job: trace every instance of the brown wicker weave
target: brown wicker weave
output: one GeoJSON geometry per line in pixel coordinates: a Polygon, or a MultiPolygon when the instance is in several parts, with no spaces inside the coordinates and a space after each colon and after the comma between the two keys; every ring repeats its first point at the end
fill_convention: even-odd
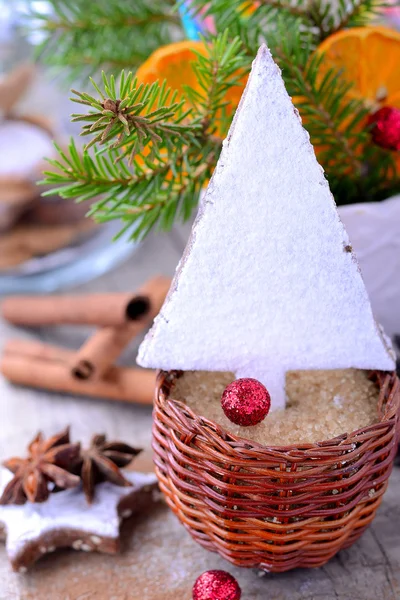
{"type": "Polygon", "coordinates": [[[218,553],[233,564],[244,567],[255,567],[274,572],[282,572],[298,567],[320,567],[340,550],[353,544],[372,521],[385,491],[395,455],[399,421],[400,383],[395,374],[376,372],[371,375],[380,387],[378,407],[379,422],[351,433],[324,442],[298,446],[266,447],[231,435],[215,423],[199,416],[182,403],[169,398],[170,391],[178,372],[160,372],[158,379],[154,413],[153,444],[157,476],[168,503],[195,540],[207,549],[218,553]]]}

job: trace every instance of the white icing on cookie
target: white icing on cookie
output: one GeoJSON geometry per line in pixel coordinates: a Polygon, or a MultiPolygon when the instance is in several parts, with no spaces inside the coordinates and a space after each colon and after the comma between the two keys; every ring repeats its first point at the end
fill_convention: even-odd
{"type": "MultiPolygon", "coordinates": [[[[86,532],[91,535],[94,544],[98,544],[102,537],[117,538],[119,534],[120,517],[118,513],[118,506],[121,500],[146,486],[153,485],[158,481],[153,473],[124,472],[124,476],[132,483],[133,487],[120,487],[108,482],[101,483],[97,486],[94,500],[91,506],[87,503],[81,487],[50,494],[49,499],[43,503],[27,503],[21,506],[13,505],[0,506],[0,524],[4,525],[6,532],[6,547],[8,555],[11,560],[18,556],[23,550],[27,542],[34,542],[38,540],[45,534],[65,529],[86,532]]],[[[0,472],[0,495],[7,484],[14,475],[7,470],[1,467],[0,472]]],[[[82,541],[72,546],[77,549],[84,549],[82,541]]],[[[49,548],[42,548],[42,553],[50,552],[49,548]]]]}

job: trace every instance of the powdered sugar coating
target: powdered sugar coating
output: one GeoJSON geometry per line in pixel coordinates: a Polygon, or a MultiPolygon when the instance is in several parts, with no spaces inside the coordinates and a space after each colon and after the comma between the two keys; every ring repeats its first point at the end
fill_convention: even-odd
{"type": "Polygon", "coordinates": [[[142,366],[184,370],[233,371],[237,377],[250,377],[260,380],[270,392],[273,409],[285,405],[285,373],[290,370],[337,369],[352,368],[394,370],[394,358],[373,317],[369,299],[347,234],[341,222],[330,190],[306,132],[286,90],[279,70],[266,46],[262,46],[254,63],[251,75],[195,223],[192,234],[165,303],[150,332],[140,348],[138,361],[142,366]]]}

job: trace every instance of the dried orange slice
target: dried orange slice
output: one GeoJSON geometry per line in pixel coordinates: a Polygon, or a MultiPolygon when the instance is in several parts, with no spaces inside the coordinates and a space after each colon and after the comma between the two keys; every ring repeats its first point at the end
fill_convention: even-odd
{"type": "Polygon", "coordinates": [[[136,75],[140,83],[151,84],[158,80],[161,82],[165,79],[170,87],[175,90],[183,91],[183,86],[187,85],[196,89],[198,88],[197,79],[192,64],[197,58],[195,51],[200,53],[205,54],[205,46],[203,42],[195,41],[181,41],[163,46],[154,51],[149,57],[138,69],[136,75]]]}
{"type": "Polygon", "coordinates": [[[400,32],[381,26],[370,26],[344,30],[330,36],[319,46],[318,51],[325,55],[321,68],[320,75],[322,76],[327,69],[334,68],[341,71],[343,79],[353,84],[350,94],[364,100],[371,109],[375,110],[384,105],[400,108],[400,32]]]}
{"type": "MultiPolygon", "coordinates": [[[[168,86],[180,93],[184,91],[183,86],[187,85],[197,90],[199,87],[192,63],[198,59],[195,51],[205,54],[205,46],[203,42],[190,41],[186,41],[177,42],[162,46],[152,53],[149,57],[137,70],[136,75],[139,83],[151,84],[157,81],[163,82],[165,79],[168,86]]],[[[142,150],[142,155],[147,155],[150,153],[151,143],[142,150]]],[[[136,159],[140,163],[144,162],[139,154],[136,159]]],[[[172,178],[172,173],[169,173],[168,179],[172,178]]]]}
{"type": "MultiPolygon", "coordinates": [[[[183,86],[187,85],[195,90],[200,94],[204,94],[204,90],[200,87],[194,70],[193,65],[198,59],[196,52],[206,55],[206,47],[204,43],[200,41],[192,41],[186,40],[180,42],[172,43],[161,47],[151,54],[149,58],[138,68],[136,75],[139,82],[148,83],[150,84],[158,80],[161,82],[166,80],[168,86],[174,90],[178,90],[180,93],[184,92],[183,86]]],[[[229,89],[226,96],[226,100],[230,103],[229,109],[231,112],[235,110],[238,104],[246,82],[247,77],[243,79],[242,84],[233,87],[229,89]]]]}

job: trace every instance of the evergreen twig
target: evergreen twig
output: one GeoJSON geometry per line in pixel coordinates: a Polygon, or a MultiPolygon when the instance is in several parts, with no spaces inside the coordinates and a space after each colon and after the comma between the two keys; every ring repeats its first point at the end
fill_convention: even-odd
{"type": "Polygon", "coordinates": [[[370,143],[370,134],[366,125],[368,110],[362,100],[355,99],[349,93],[353,87],[340,77],[335,69],[322,69],[324,58],[323,54],[314,52],[314,43],[312,34],[303,31],[299,21],[280,18],[277,23],[275,34],[268,39],[274,55],[282,69],[288,89],[301,113],[306,127],[328,178],[332,191],[339,204],[356,202],[361,198],[366,201],[383,197],[376,187],[376,183],[380,181],[385,194],[387,190],[388,173],[392,171],[391,184],[395,190],[396,180],[393,176],[394,166],[392,155],[370,143]],[[342,189],[346,189],[344,197],[342,189]]]}
{"type": "Polygon", "coordinates": [[[96,73],[102,68],[107,69],[117,66],[131,69],[145,60],[149,54],[161,45],[183,37],[182,28],[172,0],[134,0],[120,0],[114,3],[107,0],[97,0],[93,2],[86,0],[48,0],[52,10],[44,14],[32,8],[28,25],[40,31],[44,38],[37,52],[47,64],[57,67],[63,67],[72,79],[96,73]]]}
{"type": "Polygon", "coordinates": [[[259,5],[268,6],[279,11],[283,11],[295,16],[300,17],[304,17],[307,13],[307,6],[304,6],[304,3],[300,3],[294,4],[288,0],[259,0],[259,5]]]}
{"type": "Polygon", "coordinates": [[[321,41],[333,33],[347,27],[364,26],[387,5],[387,0],[337,0],[333,8],[332,3],[322,0],[259,0],[255,2],[251,0],[192,0],[192,10],[194,14],[204,11],[215,18],[218,30],[221,27],[231,27],[249,29],[261,24],[258,28],[260,33],[265,35],[269,30],[265,23],[273,24],[278,16],[297,17],[304,27],[312,29],[317,41],[321,41]],[[240,26],[238,20],[242,21],[240,26]]]}
{"type": "Polygon", "coordinates": [[[221,149],[222,140],[219,134],[226,122],[224,94],[236,84],[243,65],[247,61],[238,38],[228,41],[228,33],[218,35],[214,44],[206,45],[206,55],[199,54],[195,68],[201,84],[199,93],[189,89],[187,98],[180,98],[162,83],[147,85],[138,84],[131,74],[121,72],[118,82],[104,74],[102,88],[93,82],[98,98],[83,92],[75,92],[75,101],[89,107],[89,113],[73,115],[73,121],[83,121],[82,134],[92,136],[83,153],[79,153],[75,144],[72,140],[67,154],[57,147],[59,159],[49,161],[54,170],[46,172],[44,183],[55,187],[48,193],[57,193],[66,198],[74,198],[79,202],[96,199],[89,213],[101,222],[120,218],[124,224],[123,232],[130,228],[132,238],[143,238],[154,225],[164,229],[169,229],[177,216],[186,221],[197,204],[201,189],[212,173],[221,149]]]}
{"type": "Polygon", "coordinates": [[[121,149],[118,160],[128,156],[130,164],[138,152],[143,150],[147,144],[151,147],[150,159],[154,159],[162,144],[171,150],[175,144],[192,142],[202,125],[197,120],[187,121],[192,111],[184,109],[185,100],[177,101],[177,93],[168,88],[165,83],[141,84],[130,73],[126,76],[123,70],[120,75],[118,87],[113,76],[108,79],[103,71],[103,79],[104,93],[95,82],[90,80],[101,98],[97,99],[87,93],[72,90],[75,95],[71,100],[95,109],[83,114],[72,114],[72,121],[84,121],[81,136],[93,135],[91,141],[85,146],[86,150],[97,143],[103,145],[114,139],[112,147],[121,149]]]}
{"type": "MultiPolygon", "coordinates": [[[[400,191],[400,177],[391,153],[372,144],[366,123],[368,111],[362,100],[355,99],[338,71],[323,67],[323,56],[315,51],[322,39],[343,28],[364,25],[384,4],[384,0],[339,0],[338,10],[333,13],[330,4],[322,0],[261,0],[255,4],[250,0],[193,0],[193,12],[204,9],[213,16],[218,30],[230,29],[215,37],[210,34],[206,52],[199,52],[194,68],[198,84],[196,89],[186,87],[180,96],[158,82],[150,86],[139,85],[132,75],[122,71],[118,81],[105,75],[101,86],[94,82],[95,96],[79,91],[74,93],[74,100],[87,108],[89,112],[73,115],[73,120],[83,122],[82,134],[91,138],[81,155],[72,141],[67,153],[59,152],[59,159],[51,162],[54,170],[46,173],[45,183],[57,187],[49,193],[57,192],[63,197],[93,202],[90,212],[99,222],[119,218],[134,238],[142,238],[153,226],[168,230],[176,218],[187,220],[196,205],[202,188],[210,178],[234,112],[226,99],[227,92],[241,81],[248,70],[260,44],[265,38],[282,70],[285,83],[301,113],[338,204],[381,199],[400,191]]],[[[86,0],[51,0],[58,12],[55,42],[60,41],[61,51],[55,62],[66,64],[75,51],[81,63],[103,64],[107,57],[126,65],[128,60],[139,60],[148,49],[146,32],[158,31],[170,17],[172,0],[139,1],[122,0],[117,4],[99,0],[99,12],[86,0]],[[91,12],[98,21],[110,14],[109,39],[102,45],[93,45],[95,32],[86,19],[91,12]],[[132,46],[127,32],[133,37],[141,18],[148,19],[148,29],[140,33],[141,44],[132,46]],[[122,10],[125,25],[120,32],[116,26],[121,14],[122,10]],[[68,14],[65,36],[58,25],[68,14]],[[144,10],[152,11],[146,18],[144,10]]],[[[52,48],[48,39],[43,46],[46,53],[52,48]]],[[[159,46],[161,37],[152,39],[150,43],[159,46]]]]}

